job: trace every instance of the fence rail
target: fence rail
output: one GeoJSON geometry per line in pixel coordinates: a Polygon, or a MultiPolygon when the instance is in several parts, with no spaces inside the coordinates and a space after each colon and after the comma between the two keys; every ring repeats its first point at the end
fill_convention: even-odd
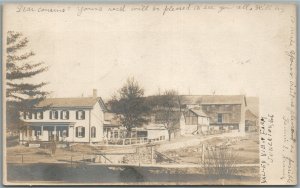
{"type": "Polygon", "coordinates": [[[147,137],[140,137],[136,138],[112,138],[107,140],[107,144],[116,145],[126,145],[141,144],[148,143],[148,141],[147,137]]]}

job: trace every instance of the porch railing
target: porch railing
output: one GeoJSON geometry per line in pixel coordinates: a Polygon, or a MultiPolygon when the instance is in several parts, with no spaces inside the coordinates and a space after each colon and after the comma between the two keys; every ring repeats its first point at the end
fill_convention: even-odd
{"type": "Polygon", "coordinates": [[[107,140],[107,144],[114,145],[126,145],[141,144],[148,143],[148,141],[147,137],[139,137],[135,138],[112,138],[107,140]]]}

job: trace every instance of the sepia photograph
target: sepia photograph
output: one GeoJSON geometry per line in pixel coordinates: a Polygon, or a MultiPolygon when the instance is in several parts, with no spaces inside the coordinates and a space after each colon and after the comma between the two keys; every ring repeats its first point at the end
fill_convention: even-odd
{"type": "Polygon", "coordinates": [[[296,127],[296,6],[292,4],[252,4],[154,3],[97,3],[91,4],[71,3],[67,4],[51,3],[9,3],[3,5],[3,72],[3,171],[3,184],[8,185],[293,185],[297,184],[296,127]]]}

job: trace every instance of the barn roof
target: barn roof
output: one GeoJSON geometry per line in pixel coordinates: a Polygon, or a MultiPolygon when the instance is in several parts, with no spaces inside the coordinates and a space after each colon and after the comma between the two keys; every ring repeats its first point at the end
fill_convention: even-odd
{"type": "Polygon", "coordinates": [[[94,105],[98,102],[103,110],[107,110],[106,109],[105,105],[101,97],[81,97],[79,98],[47,98],[45,99],[35,106],[37,108],[49,107],[54,108],[93,108],[94,105]]]}
{"type": "Polygon", "coordinates": [[[208,115],[201,110],[203,109],[198,108],[194,108],[189,110],[191,111],[197,115],[198,116],[204,117],[208,117],[208,115]]]}
{"type": "Polygon", "coordinates": [[[247,111],[246,109],[245,115],[245,119],[248,120],[253,120],[254,121],[258,119],[258,118],[253,112],[248,109],[247,111]]]}
{"type": "Polygon", "coordinates": [[[247,105],[246,98],[244,95],[181,95],[181,103],[184,104],[243,104],[247,105]]]}

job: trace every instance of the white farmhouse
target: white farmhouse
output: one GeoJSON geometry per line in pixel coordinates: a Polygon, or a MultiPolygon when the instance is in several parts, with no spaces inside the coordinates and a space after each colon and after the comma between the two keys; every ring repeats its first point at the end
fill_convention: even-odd
{"type": "Polygon", "coordinates": [[[25,125],[20,132],[20,142],[24,143],[32,141],[55,141],[91,143],[94,143],[103,141],[103,135],[104,113],[106,110],[103,100],[99,97],[97,97],[97,92],[95,89],[92,97],[70,98],[48,98],[44,100],[37,105],[31,111],[23,112],[21,114],[21,118],[25,123],[25,125]]]}

